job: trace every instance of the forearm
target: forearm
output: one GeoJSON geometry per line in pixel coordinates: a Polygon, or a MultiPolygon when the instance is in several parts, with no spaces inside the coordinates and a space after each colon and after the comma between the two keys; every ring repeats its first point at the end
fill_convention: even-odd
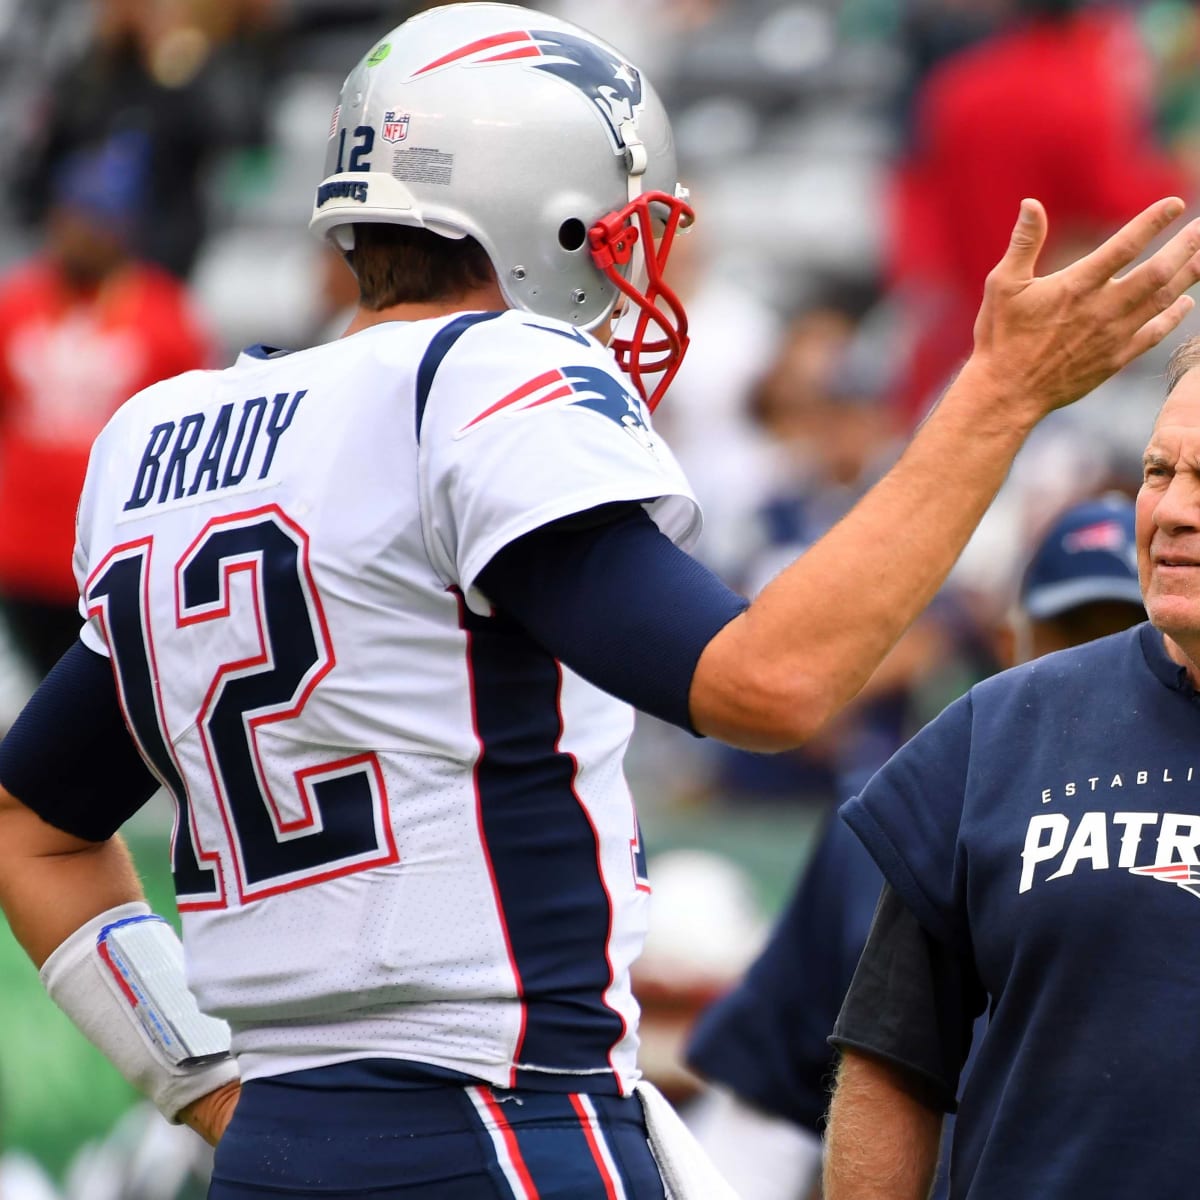
{"type": "Polygon", "coordinates": [[[906,1091],[895,1071],[877,1059],[845,1050],[839,1070],[827,1127],[824,1184],[824,1200],[927,1200],[937,1171],[942,1115],[920,1103],[906,1091]]]}
{"type": "Polygon", "coordinates": [[[145,898],[128,852],[119,836],[100,843],[88,843],[54,830],[0,787],[0,906],[19,942],[39,969],[55,948],[80,927],[104,911],[145,898]]]}
{"type": "MultiPolygon", "coordinates": [[[[49,825],[0,786],[0,904],[18,940],[39,969],[50,996],[131,1083],[148,1095],[168,1118],[182,1120],[215,1145],[238,1100],[237,1067],[227,1058],[214,1060],[212,1050],[228,1046],[228,1029],[221,1035],[208,1030],[207,1056],[195,1066],[165,1057],[139,1030],[139,1012],[156,999],[144,995],[131,1007],[109,986],[96,944],[102,928],[120,918],[122,922],[156,921],[144,906],[121,908],[144,899],[129,853],[118,835],[99,843],[87,842],[49,825]]],[[[169,1017],[190,1020],[195,1005],[190,999],[181,1007],[177,1000],[170,1002],[169,1017]]],[[[165,932],[161,935],[178,945],[178,939],[165,932]]]]}
{"type": "Polygon", "coordinates": [[[1091,254],[1047,277],[1033,274],[1047,231],[1045,212],[1037,202],[1025,201],[1006,255],[989,275],[975,326],[975,351],[897,465],[840,524],[770,585],[744,614],[732,621],[705,646],[692,681],[688,707],[696,730],[756,750],[782,750],[805,741],[859,690],[901,634],[938,588],[998,489],[1019,447],[1041,416],[1084,395],[1176,328],[1193,304],[1183,292],[1200,278],[1200,222],[1189,225],[1145,262],[1125,270],[1184,206],[1176,197],[1151,206],[1091,254]]]}
{"type": "Polygon", "coordinates": [[[693,688],[693,719],[699,731],[757,749],[779,749],[808,738],[853,697],[938,590],[1003,481],[1013,458],[1035,421],[1035,413],[1020,414],[985,370],[969,362],[892,470],[839,524],[766,587],[747,611],[721,631],[700,658],[693,688]],[[733,671],[737,679],[720,679],[720,673],[733,671]]]}

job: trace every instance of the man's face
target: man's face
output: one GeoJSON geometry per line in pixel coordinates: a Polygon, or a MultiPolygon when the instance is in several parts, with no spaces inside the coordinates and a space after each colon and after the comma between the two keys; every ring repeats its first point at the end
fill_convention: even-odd
{"type": "Polygon", "coordinates": [[[47,225],[47,252],[71,283],[82,288],[92,287],[100,283],[127,260],[128,254],[124,239],[109,224],[66,206],[61,206],[52,210],[47,225]]]}
{"type": "Polygon", "coordinates": [[[1154,625],[1182,647],[1195,664],[1200,646],[1200,370],[1192,369],[1180,380],[1161,410],[1144,457],[1144,481],[1136,501],[1136,535],[1140,584],[1148,616],[1154,625]]]}

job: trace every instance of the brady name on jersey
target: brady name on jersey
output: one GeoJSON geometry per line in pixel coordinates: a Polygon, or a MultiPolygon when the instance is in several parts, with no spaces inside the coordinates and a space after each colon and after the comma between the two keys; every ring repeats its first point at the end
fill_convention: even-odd
{"type": "Polygon", "coordinates": [[[130,496],[122,506],[125,511],[142,508],[153,501],[158,504],[240,485],[255,466],[257,482],[265,480],[273,463],[278,441],[291,424],[299,401],[306,395],[306,389],[291,393],[277,393],[269,403],[266,395],[222,404],[216,413],[195,412],[153,426],[148,436],[130,496]]]}

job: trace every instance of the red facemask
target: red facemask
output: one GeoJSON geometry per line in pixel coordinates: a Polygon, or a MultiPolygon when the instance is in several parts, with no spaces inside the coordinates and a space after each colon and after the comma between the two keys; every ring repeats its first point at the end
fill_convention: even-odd
{"type": "Polygon", "coordinates": [[[588,231],[589,243],[594,263],[638,312],[632,336],[614,339],[611,345],[620,367],[629,374],[649,409],[653,412],[678,371],[689,344],[687,315],[677,294],[664,282],[663,273],[677,229],[690,225],[695,215],[687,202],[657,190],[639,196],[623,208],[602,218],[588,231]],[[619,269],[628,265],[640,238],[643,246],[647,277],[644,293],[623,277],[619,269]],[[654,238],[654,219],[649,208],[653,203],[667,209],[664,231],[656,248],[654,238]],[[652,394],[646,395],[646,375],[660,375],[652,394]]]}

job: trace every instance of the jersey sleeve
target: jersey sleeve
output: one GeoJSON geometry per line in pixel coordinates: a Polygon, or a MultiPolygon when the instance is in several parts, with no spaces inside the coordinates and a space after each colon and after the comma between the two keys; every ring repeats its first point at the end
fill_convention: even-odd
{"type": "Polygon", "coordinates": [[[449,345],[434,338],[418,376],[419,464],[423,531],[431,561],[448,585],[460,587],[473,611],[487,613],[487,601],[475,587],[479,573],[503,546],[551,522],[613,502],[641,501],[664,533],[685,548],[693,542],[701,525],[698,505],[673,455],[653,429],[647,409],[603,345],[569,326],[513,312],[471,325],[449,345]]]}
{"type": "Polygon", "coordinates": [[[970,959],[930,935],[890,886],[884,885],[868,937],[829,1041],[840,1050],[855,1049],[886,1060],[904,1073],[916,1098],[937,1112],[955,1112],[960,1077],[970,1049],[976,1019],[985,1009],[987,996],[970,959]]]}
{"type": "Polygon", "coordinates": [[[892,887],[930,934],[957,948],[969,949],[964,900],[965,870],[959,832],[969,773],[972,729],[972,702],[970,693],[953,703],[906,744],[872,778],[862,792],[842,806],[841,815],[865,845],[892,887]]]}
{"type": "Polygon", "coordinates": [[[102,473],[101,462],[104,456],[107,439],[103,431],[93,444],[76,514],[76,526],[72,565],[79,597],[78,606],[80,617],[83,623],[80,633],[81,642],[92,652],[108,657],[110,653],[98,619],[88,615],[86,597],[87,583],[93,568],[90,551],[96,507],[98,481],[102,473]]]}

